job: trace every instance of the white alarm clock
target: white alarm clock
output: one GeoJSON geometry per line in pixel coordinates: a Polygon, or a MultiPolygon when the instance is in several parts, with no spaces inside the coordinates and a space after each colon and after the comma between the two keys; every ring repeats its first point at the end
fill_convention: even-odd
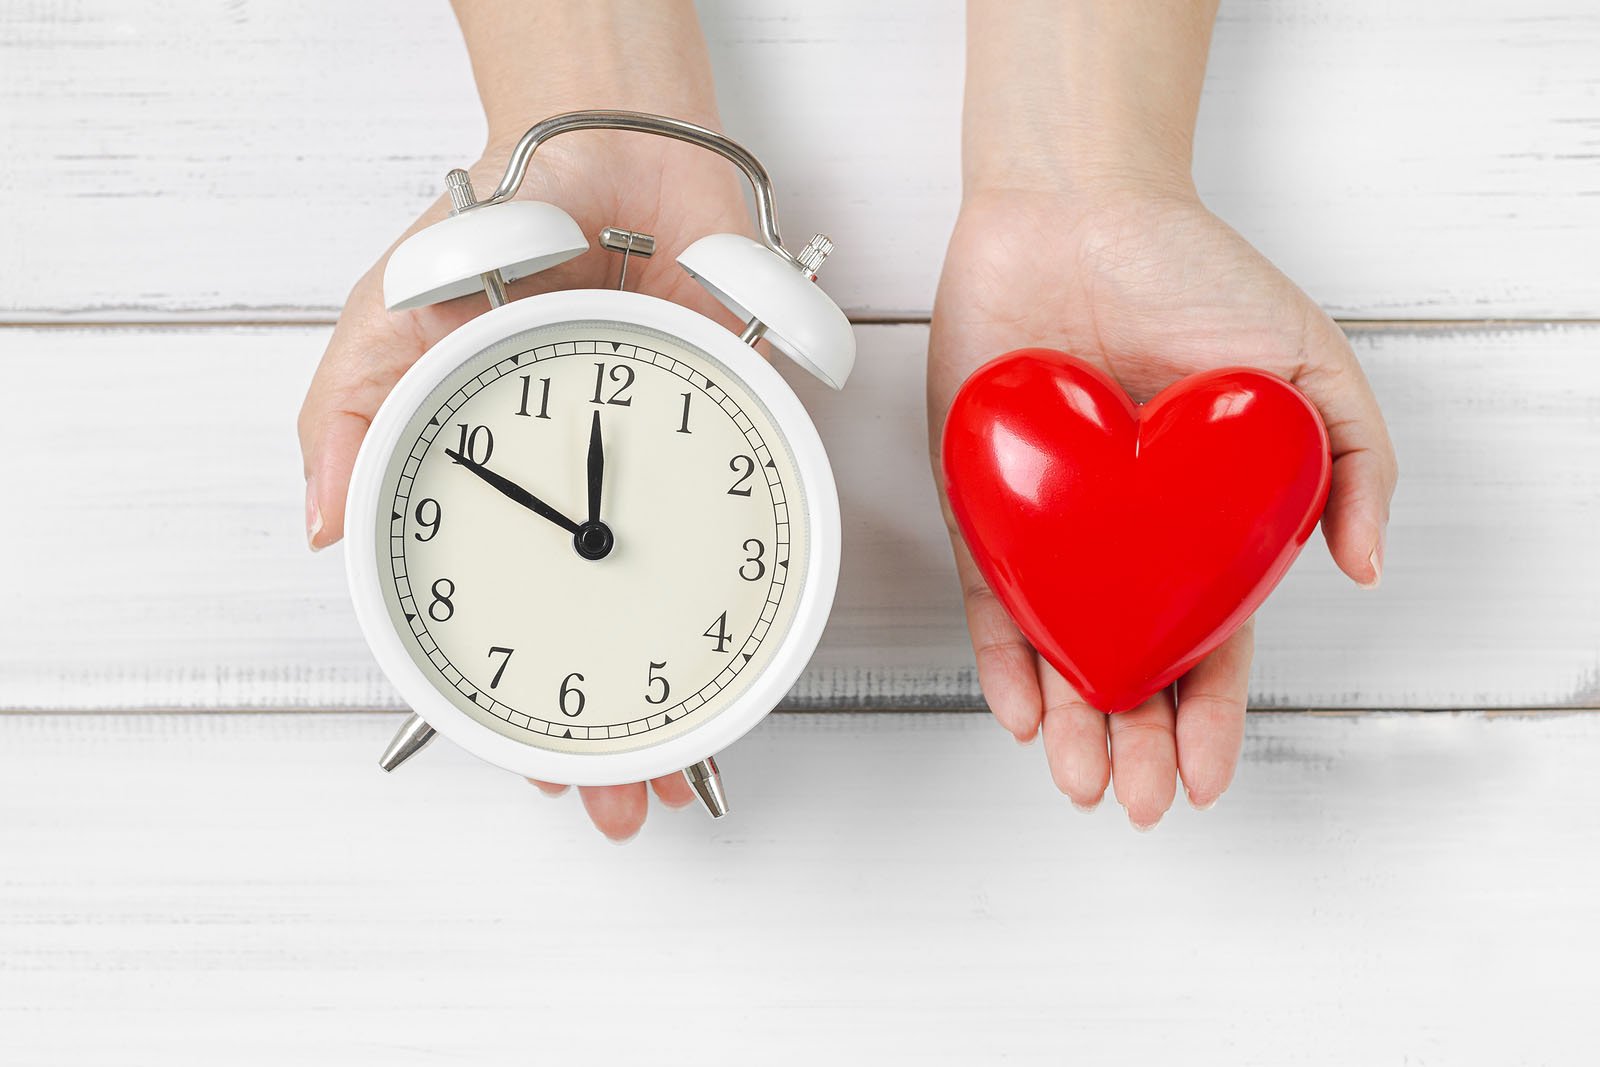
{"type": "Polygon", "coordinates": [[[813,423],[787,383],[750,347],[761,337],[834,388],[842,387],[855,361],[854,337],[846,318],[813,282],[832,244],[820,236],[792,255],[779,238],[770,180],[755,156],[721,134],[678,120],[629,112],[591,111],[555,116],[524,134],[494,195],[478,202],[463,171],[448,175],[453,215],[405,240],[391,255],[383,282],[390,309],[413,308],[484,291],[493,307],[441,340],[404,375],[372,421],[354,469],[346,510],[347,574],[359,624],[382,670],[414,712],[379,761],[391,771],[439,733],[493,764],[531,778],[575,785],[626,784],[681,770],[715,817],[728,808],[713,756],[756,725],[794,684],[817,645],[834,597],[840,557],[840,514],[831,468],[813,423]],[[719,153],[739,166],[753,184],[761,241],[734,234],[704,235],[679,256],[680,264],[747,324],[740,335],[681,305],[625,290],[628,257],[653,253],[651,236],[607,226],[600,243],[623,255],[618,289],[553,292],[508,302],[503,285],[581,254],[589,244],[574,220],[553,204],[513,200],[533,152],[551,136],[596,128],[669,136],[719,153]]]}

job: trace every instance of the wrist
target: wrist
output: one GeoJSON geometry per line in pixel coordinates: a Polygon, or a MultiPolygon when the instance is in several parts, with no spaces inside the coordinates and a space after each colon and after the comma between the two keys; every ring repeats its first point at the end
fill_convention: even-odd
{"type": "Polygon", "coordinates": [[[1135,136],[1110,136],[1104,127],[1092,132],[1059,125],[1047,131],[1017,129],[1010,133],[990,128],[995,146],[969,146],[963,160],[963,199],[969,199],[1007,191],[1064,197],[1079,203],[1129,197],[1196,198],[1187,137],[1163,138],[1149,133],[1135,136]],[[1000,150],[998,142],[1012,145],[1009,150],[1000,150]]]}
{"type": "Polygon", "coordinates": [[[533,124],[554,114],[581,109],[623,109],[665,114],[710,126],[719,125],[709,59],[691,0],[599,0],[577,4],[562,0],[455,0],[455,9],[469,53],[487,125],[487,155],[505,151],[533,124]]]}
{"type": "Polygon", "coordinates": [[[969,0],[963,146],[963,184],[970,194],[1005,188],[1084,197],[1117,188],[1166,195],[1192,195],[1192,138],[1215,4],[1213,0],[969,0]]]}
{"type": "Polygon", "coordinates": [[[991,184],[974,185],[964,190],[957,226],[973,234],[978,246],[1003,260],[1013,259],[1021,246],[1092,248],[1114,244],[1125,234],[1163,226],[1183,227],[1187,221],[1210,214],[1192,186],[1123,172],[1096,171],[1092,177],[1079,175],[1070,183],[1058,181],[1055,185],[991,184]]]}

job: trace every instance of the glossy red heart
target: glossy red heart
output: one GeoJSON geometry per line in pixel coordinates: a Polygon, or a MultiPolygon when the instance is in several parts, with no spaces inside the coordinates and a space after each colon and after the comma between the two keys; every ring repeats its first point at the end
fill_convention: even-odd
{"type": "Polygon", "coordinates": [[[1048,349],[1024,349],[1000,357],[974,372],[957,394],[944,431],[941,451],[946,488],[954,517],[984,577],[1033,646],[1094,706],[1108,713],[1132,708],[1188,671],[1246,621],[1283,577],[1315,527],[1327,498],[1331,469],[1328,435],[1317,411],[1294,387],[1271,375],[1250,369],[1220,369],[1184,378],[1141,407],[1105,374],[1079,359],[1048,349]]]}

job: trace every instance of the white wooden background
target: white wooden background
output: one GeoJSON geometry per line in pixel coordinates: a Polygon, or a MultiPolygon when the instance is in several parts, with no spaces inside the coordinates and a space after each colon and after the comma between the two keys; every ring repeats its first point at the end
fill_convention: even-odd
{"type": "MultiPolygon", "coordinates": [[[[1176,1059],[1224,1062],[1563,1063],[1584,1059],[1600,931],[1591,772],[1599,757],[1600,659],[1600,10],[1589,0],[1389,4],[1380,0],[1225,0],[1202,111],[1197,172],[1206,199],[1346,323],[1389,416],[1404,466],[1382,591],[1355,591],[1315,543],[1261,615],[1255,706],[1346,709],[1347,715],[1255,714],[1237,787],[1213,814],[1176,813],[1150,838],[1131,836],[1113,809],[1081,818],[1052,793],[1037,750],[1017,750],[979,714],[778,715],[723,761],[737,812],[726,824],[662,814],[622,852],[591,836],[572,802],[551,803],[441,744],[390,780],[371,761],[398,717],[345,606],[338,553],[304,553],[293,415],[346,287],[482,137],[464,54],[443,3],[183,2],[156,6],[35,0],[0,8],[0,502],[0,931],[0,1063],[497,1062],[515,1057],[688,1060],[708,1041],[749,1061],[1176,1059]]],[[[827,229],[840,244],[825,282],[861,325],[857,378],[837,397],[795,378],[836,457],[846,512],[845,580],[825,645],[789,703],[806,710],[975,708],[978,697],[923,452],[921,368],[929,300],[956,202],[962,11],[951,0],[702,2],[729,129],[769,162],[790,230],[827,229]]]]}

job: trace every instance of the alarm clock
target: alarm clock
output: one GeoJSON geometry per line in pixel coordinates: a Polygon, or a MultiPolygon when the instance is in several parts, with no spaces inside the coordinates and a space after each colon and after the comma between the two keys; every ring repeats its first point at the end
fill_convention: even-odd
{"type": "Polygon", "coordinates": [[[729,808],[714,756],[761,721],[793,685],[818,644],[833,600],[840,558],[840,515],[832,470],[813,423],[790,387],[753,347],[761,338],[835,389],[843,386],[855,362],[854,336],[845,315],[814,283],[832,243],[820,235],[793,253],[780,240],[771,180],[751,152],[719,133],[680,120],[631,112],[586,110],[548,118],[522,136],[494,193],[479,202],[464,170],[446,176],[453,212],[399,244],[387,262],[383,293],[392,311],[484,292],[491,307],[438,342],[401,378],[371,423],[354,468],[346,511],[348,581],[358,623],[381,669],[413,712],[379,760],[392,771],[440,733],[483,760],[530,778],[583,786],[630,783],[682,770],[714,818],[729,808]],[[719,153],[743,171],[753,188],[759,238],[709,233],[683,250],[678,263],[745,323],[737,333],[686,307],[625,289],[628,260],[654,253],[654,238],[616,225],[596,237],[622,258],[617,289],[564,290],[508,301],[504,285],[580,255],[590,244],[573,219],[554,204],[512,199],[538,146],[557,135],[598,128],[670,137],[719,153]]]}

